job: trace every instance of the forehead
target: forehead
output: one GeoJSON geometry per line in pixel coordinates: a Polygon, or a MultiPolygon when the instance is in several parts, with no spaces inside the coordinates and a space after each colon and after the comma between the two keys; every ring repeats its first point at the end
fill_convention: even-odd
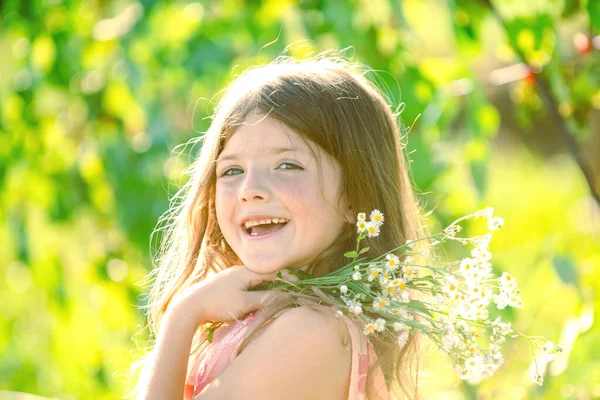
{"type": "Polygon", "coordinates": [[[219,161],[236,156],[242,156],[247,154],[254,155],[261,155],[276,152],[291,151],[312,154],[312,151],[319,153],[318,146],[300,135],[283,123],[275,119],[262,115],[249,115],[244,121],[227,140],[219,157],[219,161]]]}

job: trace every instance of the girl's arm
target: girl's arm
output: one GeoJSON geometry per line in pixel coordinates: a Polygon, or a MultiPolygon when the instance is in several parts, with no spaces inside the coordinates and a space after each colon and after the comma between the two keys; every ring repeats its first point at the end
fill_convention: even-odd
{"type": "Polygon", "coordinates": [[[166,311],[152,356],[141,377],[142,383],[140,392],[137,398],[139,400],[161,400],[174,399],[181,400],[184,396],[184,388],[191,345],[193,337],[198,325],[191,319],[181,315],[174,308],[173,312],[166,311]]]}
{"type": "MultiPolygon", "coordinates": [[[[269,291],[247,291],[247,289],[266,281],[273,281],[276,277],[276,273],[260,274],[256,273],[243,266],[232,266],[204,280],[193,285],[173,299],[162,320],[153,353],[140,378],[138,400],[181,400],[184,395],[184,390],[190,351],[194,334],[198,327],[208,321],[231,321],[260,308],[274,293],[269,291]]],[[[283,276],[289,281],[294,281],[298,278],[281,269],[283,276]]]]}

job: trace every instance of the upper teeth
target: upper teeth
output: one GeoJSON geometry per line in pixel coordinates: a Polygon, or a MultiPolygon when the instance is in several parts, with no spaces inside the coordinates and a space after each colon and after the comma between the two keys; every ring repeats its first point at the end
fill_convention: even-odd
{"type": "Polygon", "coordinates": [[[246,221],[244,224],[245,228],[247,229],[251,227],[263,224],[281,223],[288,222],[289,222],[289,220],[282,218],[275,218],[271,219],[264,219],[260,220],[246,221]]]}

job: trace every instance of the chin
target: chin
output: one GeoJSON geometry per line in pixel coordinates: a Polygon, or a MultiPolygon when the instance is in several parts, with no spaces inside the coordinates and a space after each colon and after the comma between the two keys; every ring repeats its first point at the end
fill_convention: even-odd
{"type": "Polygon", "coordinates": [[[247,268],[256,273],[265,274],[272,273],[285,268],[285,266],[283,263],[279,263],[267,262],[269,263],[258,261],[252,261],[244,263],[247,268]]]}

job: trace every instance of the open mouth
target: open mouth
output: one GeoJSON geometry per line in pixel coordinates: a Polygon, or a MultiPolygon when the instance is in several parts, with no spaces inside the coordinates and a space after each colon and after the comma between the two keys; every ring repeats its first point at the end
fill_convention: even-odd
{"type": "Polygon", "coordinates": [[[246,227],[242,224],[242,229],[249,235],[253,237],[263,236],[277,231],[284,227],[290,221],[285,221],[281,222],[273,222],[261,224],[254,225],[252,226],[246,227]]]}

